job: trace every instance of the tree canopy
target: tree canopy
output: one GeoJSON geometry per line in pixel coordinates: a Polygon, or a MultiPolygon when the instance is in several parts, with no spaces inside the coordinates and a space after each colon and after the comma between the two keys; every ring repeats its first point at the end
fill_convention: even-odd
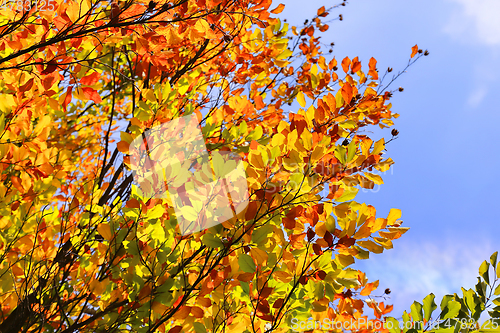
{"type": "MultiPolygon", "coordinates": [[[[332,323],[363,322],[362,327],[341,327],[355,331],[378,331],[393,307],[369,297],[379,284],[351,266],[355,261],[392,248],[392,243],[409,229],[401,226],[401,211],[392,208],[387,217],[378,217],[374,207],[354,201],[359,188],[370,189],[384,181],[375,171],[386,172],[394,162],[385,156],[387,143],[399,135],[395,128],[383,138],[373,138],[371,128],[389,129],[399,114],[392,112],[390,85],[401,71],[388,82],[383,80],[392,69],[379,76],[376,59],[336,58],[320,35],[336,20],[341,20],[337,6],[319,8],[316,15],[295,28],[277,16],[285,8],[268,0],[199,0],[106,2],[100,0],[6,1],[0,10],[0,332],[288,332],[294,323],[312,320],[332,323]],[[140,178],[139,174],[157,170],[134,155],[134,143],[153,143],[145,135],[179,119],[194,119],[196,124],[169,131],[179,144],[174,158],[182,159],[193,146],[182,141],[199,131],[210,160],[190,159],[190,165],[168,164],[163,179],[154,173],[140,178]],[[246,180],[231,189],[226,207],[215,200],[210,209],[188,196],[200,183],[210,187],[210,175],[223,176],[232,170],[244,170],[246,180]],[[197,228],[182,228],[181,219],[190,217],[197,228]],[[169,194],[158,195],[153,190],[160,184],[169,194]],[[211,216],[215,222],[207,225],[204,216],[211,216]]],[[[485,301],[487,279],[482,265],[484,294],[466,294],[459,315],[466,315],[465,307],[485,301]]],[[[450,298],[445,305],[449,318],[456,318],[459,298],[450,298]]],[[[414,45],[408,65],[427,54],[414,45]]],[[[423,304],[425,320],[435,304],[428,297],[423,304]]],[[[422,305],[413,305],[411,314],[414,321],[422,316],[422,305]]],[[[197,196],[212,197],[202,190],[197,196]]]]}

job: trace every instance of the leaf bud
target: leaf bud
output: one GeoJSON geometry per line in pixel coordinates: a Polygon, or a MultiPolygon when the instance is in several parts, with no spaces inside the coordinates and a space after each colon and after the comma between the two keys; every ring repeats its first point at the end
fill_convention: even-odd
{"type": "Polygon", "coordinates": [[[429,55],[429,51],[427,50],[425,50],[424,55],[425,56],[429,55]]]}
{"type": "Polygon", "coordinates": [[[390,294],[391,292],[392,291],[388,288],[386,288],[384,292],[386,294],[390,294]]]}
{"type": "Polygon", "coordinates": [[[400,132],[396,129],[392,129],[392,130],[391,132],[392,136],[397,136],[399,133],[400,132]]]}
{"type": "Polygon", "coordinates": [[[387,71],[389,72],[393,72],[391,71],[393,70],[390,66],[387,71]]]}
{"type": "Polygon", "coordinates": [[[399,90],[401,92],[405,91],[404,90],[404,88],[403,87],[399,87],[398,91],[399,90]]]}

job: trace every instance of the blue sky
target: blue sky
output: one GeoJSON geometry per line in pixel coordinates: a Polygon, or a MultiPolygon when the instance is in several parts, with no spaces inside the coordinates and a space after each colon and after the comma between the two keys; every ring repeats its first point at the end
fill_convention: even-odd
{"type": "MultiPolygon", "coordinates": [[[[431,0],[418,1],[384,0],[354,0],[333,11],[329,18],[342,13],[344,20],[331,22],[329,31],[323,35],[323,43],[335,42],[334,55],[339,59],[358,56],[365,66],[372,55],[377,59],[379,71],[392,66],[395,73],[406,66],[413,44],[430,51],[430,55],[421,59],[399,78],[393,88],[404,87],[404,92],[395,93],[392,101],[393,111],[400,114],[394,125],[400,132],[399,138],[387,145],[388,155],[397,163],[384,176],[385,185],[371,192],[361,193],[356,200],[375,206],[380,216],[385,217],[391,208],[400,208],[403,213],[404,226],[411,227],[409,232],[394,242],[394,249],[356,263],[355,268],[365,271],[372,280],[380,279],[380,295],[387,286],[392,290],[390,304],[394,304],[393,316],[397,317],[416,300],[421,301],[429,292],[435,292],[438,302],[445,293],[460,293],[460,287],[474,288],[479,264],[500,248],[500,223],[495,211],[499,200],[498,189],[500,181],[496,171],[500,162],[497,129],[500,118],[496,89],[499,83],[500,63],[500,0],[431,0]]],[[[292,24],[302,24],[304,19],[312,17],[320,6],[338,2],[286,0],[285,9],[279,16],[292,24]]],[[[390,135],[388,130],[384,136],[389,139],[390,135]]]]}

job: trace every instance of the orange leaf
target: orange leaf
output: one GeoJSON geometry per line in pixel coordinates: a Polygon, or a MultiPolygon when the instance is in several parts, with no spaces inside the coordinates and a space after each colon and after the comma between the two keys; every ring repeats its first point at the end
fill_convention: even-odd
{"type": "Polygon", "coordinates": [[[345,57],[342,62],[342,64],[341,64],[343,69],[345,73],[348,73],[350,64],[351,64],[351,60],[347,57],[345,57]]]}
{"type": "Polygon", "coordinates": [[[187,306],[182,306],[173,316],[175,319],[180,320],[184,319],[189,315],[191,311],[191,307],[187,306]]]}
{"type": "Polygon", "coordinates": [[[199,318],[203,318],[204,314],[204,312],[201,308],[197,306],[193,306],[191,309],[191,313],[194,317],[199,318]]]}
{"type": "Polygon", "coordinates": [[[353,95],[353,90],[351,85],[347,82],[345,82],[341,90],[342,97],[343,97],[346,103],[350,103],[351,99],[353,95]]]}
{"type": "Polygon", "coordinates": [[[11,181],[14,187],[20,191],[23,192],[24,190],[23,186],[21,184],[21,180],[20,178],[16,176],[12,176],[11,179],[11,181]]]}
{"type": "Polygon", "coordinates": [[[376,61],[376,59],[372,57],[369,62],[369,69],[372,70],[376,70],[377,59],[376,61]]]}
{"type": "Polygon", "coordinates": [[[361,70],[361,63],[358,59],[358,57],[355,57],[352,62],[351,66],[351,70],[352,74],[353,74],[361,70]]]}
{"type": "Polygon", "coordinates": [[[262,98],[260,94],[257,94],[254,99],[256,109],[259,110],[263,109],[265,106],[265,105],[262,98]]]}
{"type": "Polygon", "coordinates": [[[317,14],[317,16],[324,17],[325,17],[329,14],[328,13],[327,11],[326,13],[325,6],[322,6],[322,7],[318,9],[317,14]]]}
{"type": "Polygon", "coordinates": [[[276,9],[271,10],[271,13],[276,14],[278,14],[282,12],[285,7],[285,5],[283,4],[279,4],[278,7],[274,8],[276,9]]]}
{"type": "Polygon", "coordinates": [[[140,208],[140,204],[138,200],[133,198],[129,200],[128,200],[126,204],[126,207],[129,208],[140,208]]]}
{"type": "Polygon", "coordinates": [[[117,147],[118,151],[119,151],[126,154],[127,152],[128,154],[129,150],[130,144],[124,141],[121,141],[117,143],[117,147]]]}
{"type": "Polygon", "coordinates": [[[412,51],[411,58],[412,58],[417,54],[418,50],[418,46],[417,44],[412,47],[412,51]]]}
{"type": "Polygon", "coordinates": [[[378,280],[372,283],[368,283],[363,289],[360,293],[361,296],[367,296],[371,294],[371,292],[377,288],[379,284],[379,282],[378,280]]]}
{"type": "Polygon", "coordinates": [[[113,238],[110,226],[106,223],[100,223],[97,228],[97,230],[102,237],[107,240],[111,240],[113,238]]]}

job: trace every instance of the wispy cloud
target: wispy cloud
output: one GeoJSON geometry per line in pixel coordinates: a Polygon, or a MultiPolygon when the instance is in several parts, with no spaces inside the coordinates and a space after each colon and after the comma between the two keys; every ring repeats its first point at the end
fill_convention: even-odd
{"type": "Polygon", "coordinates": [[[447,0],[459,5],[453,12],[449,22],[445,27],[445,31],[456,38],[463,39],[467,39],[474,38],[472,40],[488,45],[500,45],[500,21],[497,14],[500,13],[500,1],[496,0],[447,0]]]}
{"type": "Polygon", "coordinates": [[[478,107],[484,99],[488,93],[488,89],[485,87],[477,87],[470,95],[468,99],[468,105],[474,108],[478,107]]]}
{"type": "Polygon", "coordinates": [[[444,295],[455,292],[461,295],[461,286],[466,289],[473,288],[477,282],[478,268],[482,261],[488,258],[495,251],[491,245],[487,243],[474,245],[454,240],[438,244],[427,242],[417,243],[413,240],[395,241],[395,248],[380,255],[373,256],[368,260],[360,262],[357,268],[365,272],[370,280],[380,279],[380,287],[392,289],[391,299],[385,302],[394,305],[393,317],[400,317],[404,309],[408,311],[414,300],[421,302],[423,298],[432,292],[436,295],[436,301],[438,305],[444,295]]]}

